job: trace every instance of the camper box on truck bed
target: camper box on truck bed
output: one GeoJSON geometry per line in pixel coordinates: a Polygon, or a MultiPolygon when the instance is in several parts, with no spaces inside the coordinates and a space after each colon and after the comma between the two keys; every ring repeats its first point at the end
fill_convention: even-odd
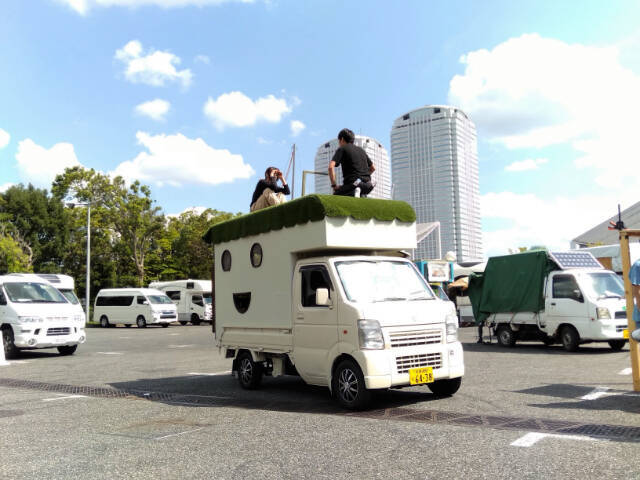
{"type": "Polygon", "coordinates": [[[415,267],[401,251],[416,248],[415,213],[407,203],[395,201],[319,195],[310,195],[278,206],[265,209],[213,226],[204,238],[215,247],[213,281],[214,331],[217,343],[234,362],[233,370],[243,388],[256,388],[263,374],[275,376],[298,372],[307,383],[328,386],[338,395],[338,400],[347,408],[360,408],[367,404],[370,389],[426,383],[437,393],[453,393],[459,386],[463,371],[462,350],[457,338],[457,318],[449,303],[437,299],[415,267]],[[400,284],[372,286],[370,290],[388,288],[388,292],[377,299],[364,299],[358,288],[376,279],[378,266],[386,274],[399,276],[400,284]],[[355,270],[374,272],[354,284],[355,270]],[[406,291],[401,295],[392,290],[405,287],[406,291]],[[390,352],[392,342],[397,350],[390,352]]]}
{"type": "Polygon", "coordinates": [[[608,342],[612,349],[619,351],[625,344],[626,315],[623,284],[615,273],[604,269],[590,252],[575,250],[566,252],[533,251],[490,258],[484,273],[471,275],[468,290],[473,307],[474,316],[477,322],[485,322],[494,329],[499,343],[504,346],[513,346],[517,340],[539,340],[548,344],[561,343],[566,350],[573,351],[582,343],[593,342],[608,342]]]}

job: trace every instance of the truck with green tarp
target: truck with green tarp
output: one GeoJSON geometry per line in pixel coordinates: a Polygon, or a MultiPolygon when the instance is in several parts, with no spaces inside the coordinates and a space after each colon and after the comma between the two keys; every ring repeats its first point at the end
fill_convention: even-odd
{"type": "Polygon", "coordinates": [[[614,272],[604,269],[589,252],[572,251],[566,252],[549,252],[541,250],[489,258],[484,273],[470,275],[468,291],[476,323],[484,323],[492,329],[500,345],[511,348],[518,340],[538,340],[548,344],[561,343],[567,351],[575,351],[581,344],[591,342],[607,342],[613,350],[620,350],[628,339],[623,283],[614,272]]]}
{"type": "Polygon", "coordinates": [[[299,375],[306,383],[328,387],[340,404],[349,409],[364,408],[374,390],[422,385],[439,395],[451,395],[459,389],[464,372],[463,351],[457,336],[457,318],[452,304],[436,297],[406,253],[416,246],[415,212],[408,203],[388,200],[321,195],[309,195],[277,206],[266,208],[213,226],[204,237],[214,248],[213,295],[214,318],[213,329],[217,345],[233,363],[232,370],[243,389],[256,389],[264,376],[299,375]]]}

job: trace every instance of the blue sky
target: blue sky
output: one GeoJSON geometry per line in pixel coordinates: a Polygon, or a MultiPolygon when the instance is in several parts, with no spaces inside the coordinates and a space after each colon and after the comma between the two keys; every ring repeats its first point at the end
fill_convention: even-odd
{"type": "Polygon", "coordinates": [[[637,154],[630,127],[640,103],[639,2],[496,2],[268,1],[176,0],[6,0],[0,9],[0,187],[27,181],[48,189],[57,169],[76,164],[140,179],[152,187],[153,196],[166,213],[177,213],[196,205],[228,211],[246,211],[255,183],[269,164],[286,167],[292,143],[297,143],[298,171],[312,168],[316,148],[346,126],[389,145],[389,131],[394,118],[425,104],[454,104],[469,113],[478,130],[484,240],[487,253],[505,253],[507,248],[537,244],[566,247],[569,240],[615,212],[618,201],[625,207],[638,200],[637,154]]]}

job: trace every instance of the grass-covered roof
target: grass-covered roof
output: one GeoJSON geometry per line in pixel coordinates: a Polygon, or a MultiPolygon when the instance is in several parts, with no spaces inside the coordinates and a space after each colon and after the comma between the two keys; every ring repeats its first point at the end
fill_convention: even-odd
{"type": "Polygon", "coordinates": [[[367,220],[374,219],[382,221],[390,221],[395,220],[408,223],[415,222],[416,218],[413,208],[405,202],[399,201],[329,195],[308,195],[280,205],[264,209],[235,218],[212,226],[203,238],[207,243],[216,244],[248,236],[254,235],[310,222],[318,221],[328,217],[351,217],[358,220],[367,220]]]}

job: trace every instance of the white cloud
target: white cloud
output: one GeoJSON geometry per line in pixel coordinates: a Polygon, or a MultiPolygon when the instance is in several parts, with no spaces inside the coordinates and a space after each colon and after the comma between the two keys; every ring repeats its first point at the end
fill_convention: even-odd
{"type": "Polygon", "coordinates": [[[454,76],[450,83],[449,101],[459,106],[474,119],[482,136],[511,149],[522,148],[542,148],[552,145],[567,144],[578,153],[574,164],[579,168],[591,167],[596,170],[595,181],[602,186],[617,187],[624,185],[623,179],[633,177],[635,181],[626,184],[627,189],[640,187],[640,178],[637,174],[638,155],[636,145],[636,113],[640,108],[640,76],[623,66],[619,60],[619,47],[598,47],[567,43],[533,34],[507,40],[491,50],[477,50],[462,56],[461,61],[465,66],[464,74],[454,76]]]}
{"type": "Polygon", "coordinates": [[[269,95],[253,100],[241,92],[237,91],[223,94],[216,99],[209,98],[205,104],[203,110],[205,114],[219,130],[228,126],[235,127],[243,127],[252,126],[261,121],[272,123],[276,123],[280,122],[283,116],[292,111],[292,106],[288,104],[284,98],[277,98],[273,95],[269,95]]]}
{"type": "Polygon", "coordinates": [[[50,188],[52,182],[57,174],[63,173],[64,169],[81,165],[76,156],[73,145],[69,143],[58,143],[48,149],[38,145],[30,139],[26,139],[19,142],[16,157],[18,170],[21,176],[24,181],[40,187],[50,188]]]}
{"type": "Polygon", "coordinates": [[[257,138],[257,142],[260,144],[265,145],[269,145],[274,143],[274,141],[272,140],[266,139],[260,136],[258,137],[257,138]]]}
{"type": "Polygon", "coordinates": [[[510,164],[505,167],[505,171],[517,172],[518,171],[536,170],[541,165],[548,163],[548,158],[538,158],[536,159],[526,159],[522,161],[517,161],[510,164]]]}
{"type": "Polygon", "coordinates": [[[8,182],[0,185],[0,193],[4,193],[6,190],[15,185],[16,184],[8,182]]]}
{"type": "Polygon", "coordinates": [[[249,164],[244,163],[242,155],[232,153],[225,149],[216,149],[210,146],[201,138],[191,139],[181,134],[167,135],[163,134],[153,135],[139,131],[136,135],[139,144],[148,149],[138,154],[133,160],[123,162],[117,166],[111,175],[119,175],[130,181],[137,180],[154,183],[161,186],[165,184],[175,186],[199,184],[204,185],[214,185],[232,182],[237,179],[245,179],[251,177],[255,172],[249,164]]]}
{"type": "Polygon", "coordinates": [[[126,7],[133,8],[147,6],[153,6],[165,8],[173,8],[193,6],[201,7],[206,6],[214,6],[226,3],[254,3],[254,0],[57,0],[61,3],[65,4],[80,15],[87,15],[91,8],[100,7],[126,7]]]}
{"type": "Polygon", "coordinates": [[[170,109],[170,104],[168,101],[160,99],[156,99],[154,100],[145,102],[136,106],[134,111],[139,115],[147,116],[152,119],[157,121],[161,121],[165,120],[165,116],[170,109]]]}
{"type": "Polygon", "coordinates": [[[306,128],[306,126],[302,121],[296,120],[294,120],[290,122],[290,127],[292,136],[296,137],[297,136],[306,128]]]}
{"type": "Polygon", "coordinates": [[[209,56],[202,54],[198,54],[194,59],[195,62],[198,63],[210,64],[210,60],[211,61],[209,56]]]}
{"type": "Polygon", "coordinates": [[[9,143],[11,138],[9,133],[4,130],[0,128],[0,149],[2,149],[6,147],[9,143]]]}
{"type": "Polygon", "coordinates": [[[141,43],[137,40],[132,40],[126,44],[123,48],[117,50],[114,57],[125,65],[124,75],[127,80],[133,83],[141,83],[153,86],[165,86],[166,84],[174,82],[182,84],[185,88],[190,85],[193,75],[189,69],[177,70],[176,66],[180,65],[181,59],[177,56],[167,51],[155,51],[151,49],[145,53],[141,43]]]}

